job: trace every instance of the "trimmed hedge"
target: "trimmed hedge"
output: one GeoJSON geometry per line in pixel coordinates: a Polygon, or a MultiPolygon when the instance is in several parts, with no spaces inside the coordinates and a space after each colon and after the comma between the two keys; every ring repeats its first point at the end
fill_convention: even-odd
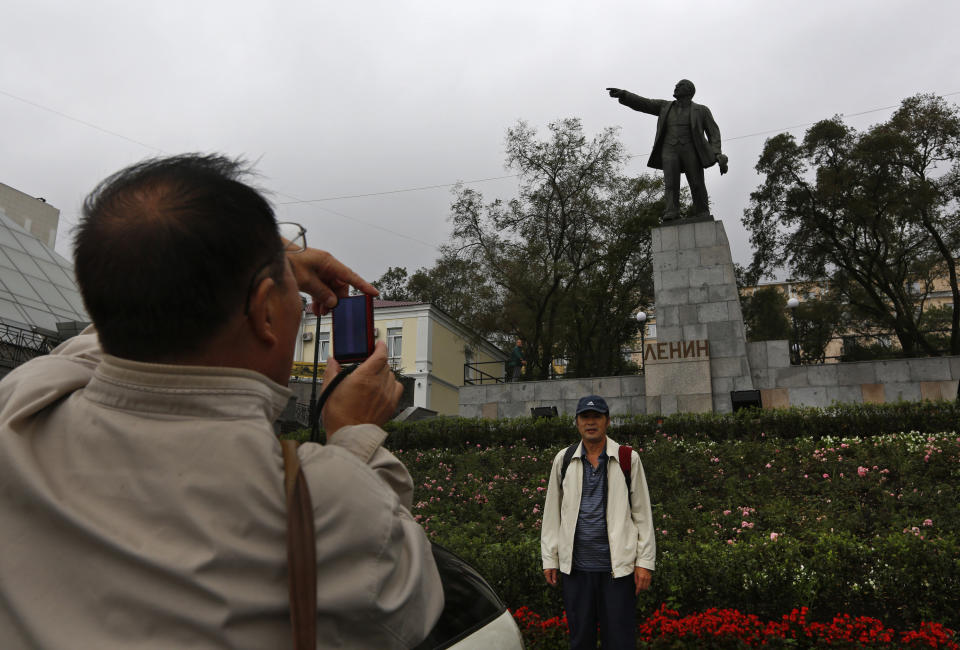
{"type": "MultiPolygon", "coordinates": [[[[681,437],[702,437],[713,440],[761,439],[767,437],[790,439],[802,437],[817,438],[824,436],[874,436],[904,431],[935,432],[955,429],[960,421],[960,401],[927,401],[884,404],[843,404],[824,408],[796,407],[781,409],[744,409],[732,414],[680,414],[668,416],[640,415],[614,418],[610,434],[615,439],[646,440],[659,433],[681,437]]],[[[553,418],[489,420],[475,418],[441,417],[415,422],[388,422],[385,428],[390,434],[387,444],[391,449],[423,449],[457,447],[469,443],[485,446],[507,444],[524,439],[529,445],[548,446],[569,439],[574,427],[570,415],[553,418]]]]}

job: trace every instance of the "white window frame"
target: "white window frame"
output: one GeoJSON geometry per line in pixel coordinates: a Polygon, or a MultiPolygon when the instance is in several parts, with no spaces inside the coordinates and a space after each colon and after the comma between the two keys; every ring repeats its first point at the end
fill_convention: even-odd
{"type": "Polygon", "coordinates": [[[467,345],[464,349],[464,365],[466,369],[465,380],[472,381],[475,379],[476,369],[472,366],[466,364],[474,364],[474,350],[467,345]]]}
{"type": "Polygon", "coordinates": [[[319,332],[316,336],[315,345],[319,345],[319,362],[325,362],[328,360],[330,352],[330,332],[319,332]]]}
{"type": "Polygon", "coordinates": [[[388,355],[388,358],[393,359],[399,359],[402,354],[402,344],[403,340],[402,333],[402,327],[397,327],[395,328],[387,328],[386,333],[386,339],[388,355]]]}

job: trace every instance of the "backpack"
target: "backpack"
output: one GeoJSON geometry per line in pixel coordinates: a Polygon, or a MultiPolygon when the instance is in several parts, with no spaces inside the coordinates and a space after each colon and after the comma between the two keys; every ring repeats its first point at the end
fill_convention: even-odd
{"type": "MultiPolygon", "coordinates": [[[[618,450],[619,464],[625,480],[630,508],[632,512],[632,495],[630,487],[631,479],[631,461],[632,447],[628,445],[621,445],[618,450]]],[[[560,480],[561,490],[567,469],[574,454],[580,443],[577,442],[568,447],[564,453],[561,470],[560,480]]]]}

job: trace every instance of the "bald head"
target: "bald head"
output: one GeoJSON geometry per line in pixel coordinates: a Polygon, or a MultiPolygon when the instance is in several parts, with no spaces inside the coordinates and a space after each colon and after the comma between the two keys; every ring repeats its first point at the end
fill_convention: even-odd
{"type": "Polygon", "coordinates": [[[241,311],[253,276],[266,265],[280,278],[283,272],[282,246],[272,208],[260,193],[240,180],[250,172],[243,162],[213,155],[190,154],[140,162],[103,180],[84,202],[82,218],[75,236],[75,271],[87,310],[96,326],[105,351],[116,356],[143,361],[165,361],[200,349],[232,316],[241,311]]]}

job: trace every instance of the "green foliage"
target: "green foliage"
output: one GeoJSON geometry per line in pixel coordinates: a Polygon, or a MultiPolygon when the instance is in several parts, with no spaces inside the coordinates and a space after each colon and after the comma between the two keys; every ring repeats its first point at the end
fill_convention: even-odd
{"type": "Polygon", "coordinates": [[[460,258],[450,250],[444,249],[441,256],[432,267],[418,269],[410,278],[407,284],[407,291],[411,299],[435,305],[472,329],[480,337],[490,339],[506,347],[510,342],[510,332],[502,332],[502,308],[498,289],[481,269],[469,260],[460,258]]]}
{"type": "Polygon", "coordinates": [[[746,278],[751,284],[783,267],[795,278],[829,282],[831,290],[847,308],[846,328],[868,336],[877,330],[895,333],[905,354],[937,354],[920,325],[934,277],[947,277],[954,302],[950,340],[951,354],[960,354],[960,291],[955,260],[960,256],[960,237],[957,232],[957,199],[960,194],[960,116],[956,107],[933,95],[918,95],[904,100],[891,119],[859,134],[837,117],[814,124],[799,144],[789,133],[776,136],[767,141],[756,167],[765,180],[752,195],[742,221],[751,233],[754,255],[746,278]],[[949,167],[951,172],[937,176],[936,167],[949,167]]]}
{"type": "MultiPolygon", "coordinates": [[[[817,439],[824,436],[875,436],[905,431],[934,432],[953,429],[960,420],[960,403],[953,401],[933,402],[902,402],[886,404],[840,404],[826,408],[794,407],[783,409],[745,409],[732,414],[688,413],[668,416],[638,415],[613,419],[610,435],[615,439],[643,441],[662,434],[689,439],[728,440],[776,438],[788,439],[806,437],[817,439]]],[[[415,422],[388,422],[384,427],[390,434],[386,444],[392,449],[423,450],[522,443],[539,446],[560,445],[578,439],[572,417],[489,420],[446,416],[415,422]]]]}
{"type": "Polygon", "coordinates": [[[824,359],[827,346],[834,337],[841,319],[841,310],[834,301],[804,300],[793,310],[788,309],[786,295],[776,287],[759,288],[751,295],[740,297],[748,341],[787,340],[792,347],[798,341],[802,363],[821,363],[824,359]]]}
{"type": "Polygon", "coordinates": [[[406,268],[402,267],[389,267],[380,278],[372,283],[379,291],[381,300],[398,301],[408,301],[412,299],[410,294],[407,288],[408,276],[406,268]]]}
{"type": "Polygon", "coordinates": [[[825,358],[826,349],[837,331],[841,320],[841,310],[838,303],[831,301],[817,300],[801,301],[796,310],[796,315],[801,363],[822,363],[825,358]]]}
{"type": "Polygon", "coordinates": [[[928,308],[923,313],[920,324],[921,330],[925,333],[928,343],[935,349],[946,352],[950,350],[950,336],[954,310],[949,304],[928,308]]]}
{"type": "Polygon", "coordinates": [[[759,288],[751,295],[741,297],[741,304],[748,341],[787,340],[792,340],[791,324],[787,314],[787,299],[784,293],[774,287],[759,288]]]}
{"type": "Polygon", "coordinates": [[[508,445],[518,442],[539,446],[551,445],[560,440],[577,438],[572,416],[562,416],[555,418],[523,418],[496,420],[440,416],[435,418],[414,422],[388,422],[384,427],[390,434],[386,443],[390,449],[425,450],[444,448],[460,448],[474,446],[508,445]]]}
{"type": "Polygon", "coordinates": [[[894,349],[889,341],[884,337],[880,337],[864,339],[863,337],[848,337],[844,339],[841,358],[843,362],[867,361],[897,358],[901,355],[900,351],[894,349]]]}
{"type": "Polygon", "coordinates": [[[310,428],[303,428],[284,433],[283,433],[278,437],[283,440],[294,440],[300,443],[309,441],[310,437],[310,428]]]}

